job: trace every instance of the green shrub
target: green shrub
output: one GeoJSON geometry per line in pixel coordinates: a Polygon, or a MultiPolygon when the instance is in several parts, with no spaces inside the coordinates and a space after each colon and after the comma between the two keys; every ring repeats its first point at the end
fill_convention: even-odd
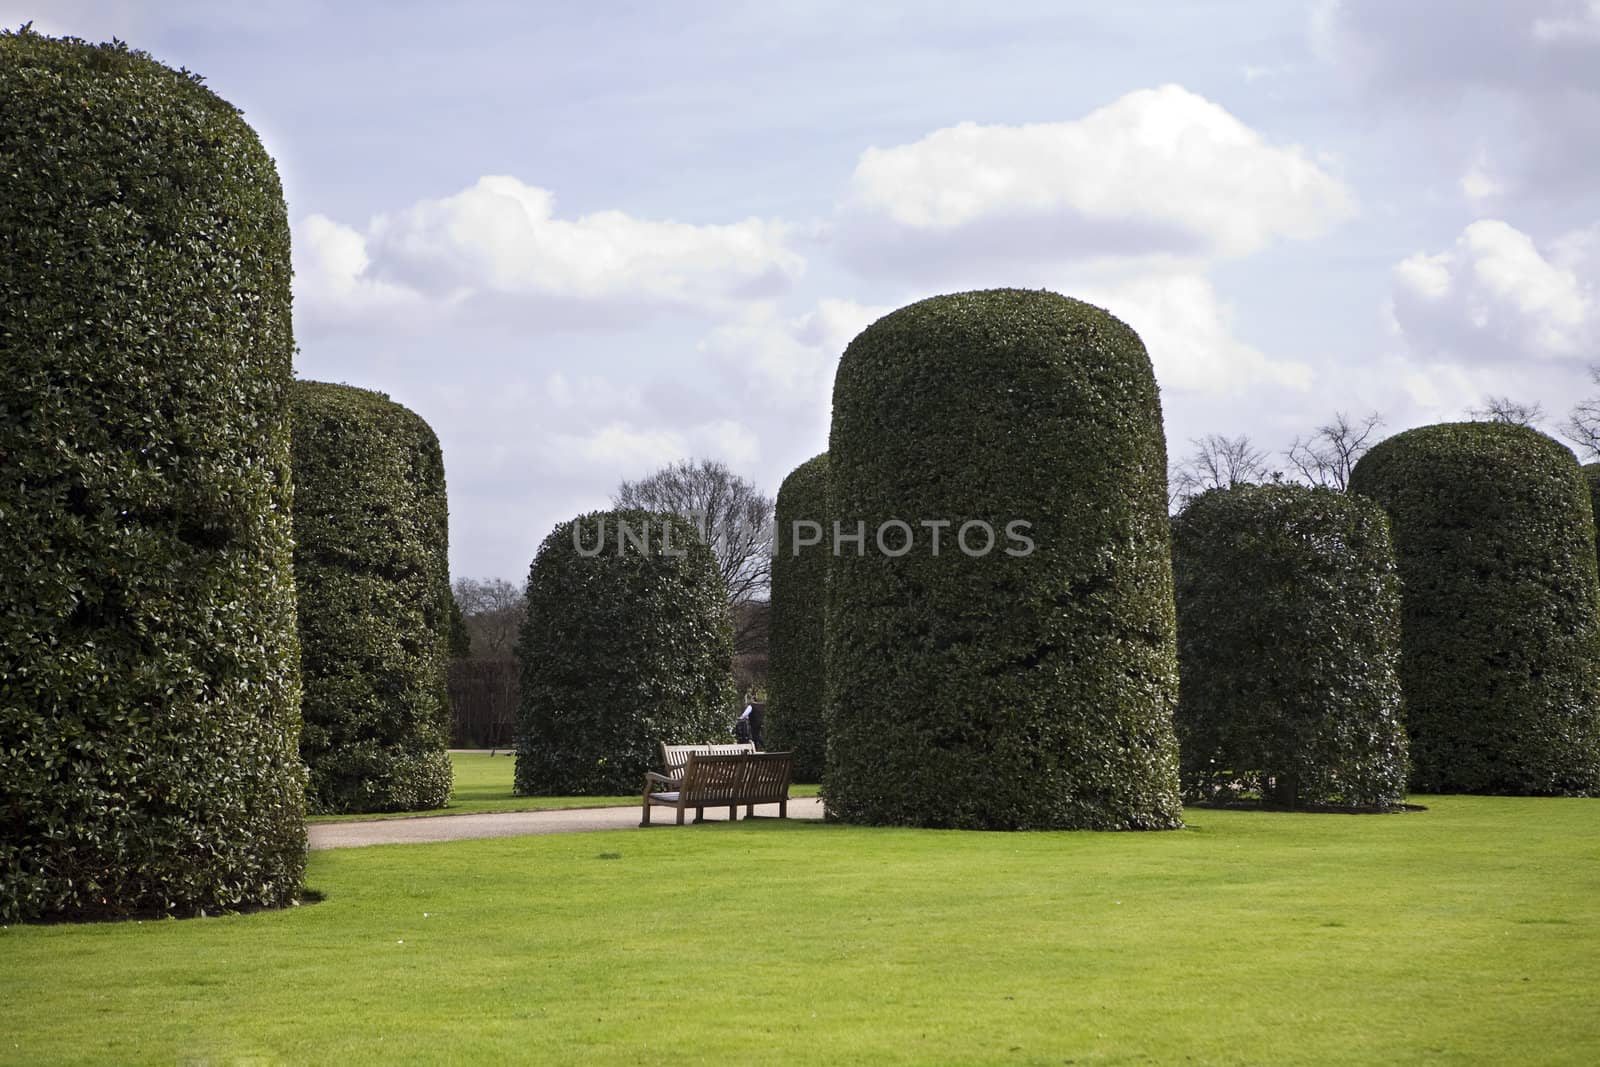
{"type": "Polygon", "coordinates": [[[1424,791],[1546,795],[1587,793],[1600,786],[1600,624],[1597,620],[1597,573],[1594,525],[1588,487],[1570,451],[1527,427],[1498,422],[1422,426],[1384,441],[1363,457],[1352,473],[1351,490],[1375,498],[1389,514],[1403,588],[1401,679],[1405,698],[1415,788],[1424,791]]]}
{"type": "Polygon", "coordinates": [[[187,76],[126,47],[51,39],[25,32],[0,34],[0,512],[0,920],[208,910],[287,903],[300,892],[305,854],[291,530],[288,400],[292,350],[289,229],[275,165],[236,110],[187,76]]]}
{"type": "MultiPolygon", "coordinates": [[[[850,343],[837,373],[829,457],[833,514],[843,536],[865,533],[864,552],[840,538],[832,563],[827,641],[829,705],[826,793],[830,814],[845,821],[968,828],[1171,828],[1181,824],[1176,752],[1171,719],[1177,695],[1173,595],[1166,506],[1166,458],[1156,383],[1143,345],[1131,329],[1101,309],[1048,292],[998,290],[932,298],[884,316],[850,343]],[[994,547],[981,557],[960,551],[960,531],[969,521],[992,524],[994,547]],[[894,521],[909,525],[913,547],[897,556],[906,534],[894,521]]],[[[975,552],[986,543],[980,527],[972,527],[966,546],[975,552]]]]}
{"type": "MultiPolygon", "coordinates": [[[[1600,525],[1600,461],[1582,465],[1581,469],[1584,474],[1589,493],[1592,513],[1596,516],[1597,525],[1600,525]]],[[[1597,560],[1600,560],[1600,540],[1597,540],[1597,560]]]]}
{"type": "Polygon", "coordinates": [[[452,595],[449,605],[449,654],[451,659],[471,658],[472,646],[471,632],[456,600],[452,595]]]}
{"type": "Polygon", "coordinates": [[[731,742],[733,691],[731,678],[732,626],[715,558],[692,524],[681,517],[639,510],[594,512],[558,525],[542,544],[532,564],[527,587],[527,613],[516,649],[522,672],[514,790],[521,795],[611,795],[639,790],[645,772],[659,765],[659,743],[731,742]]]}
{"type": "Polygon", "coordinates": [[[1180,745],[1180,771],[1186,795],[1203,800],[1225,797],[1232,782],[1242,780],[1277,804],[1387,808],[1403,802],[1406,777],[1405,738],[1398,673],[1400,590],[1386,519],[1376,503],[1332,490],[1290,484],[1213,489],[1194,498],[1173,523],[1173,551],[1178,624],[1180,696],[1175,722],[1180,745]]]}
{"type": "Polygon", "coordinates": [[[796,781],[819,782],[824,772],[826,687],[825,640],[827,579],[831,531],[828,502],[828,458],[826,452],[800,465],[783,481],[776,499],[769,635],[768,702],[765,730],[768,749],[793,751],[796,781]]]}
{"type": "Polygon", "coordinates": [[[342,385],[296,381],[293,392],[296,566],[304,694],[301,754],[309,769],[308,799],[314,812],[343,813],[423,810],[444,807],[450,796],[448,672],[453,603],[448,575],[448,510],[442,454],[435,434],[421,417],[379,393],[342,385]]]}

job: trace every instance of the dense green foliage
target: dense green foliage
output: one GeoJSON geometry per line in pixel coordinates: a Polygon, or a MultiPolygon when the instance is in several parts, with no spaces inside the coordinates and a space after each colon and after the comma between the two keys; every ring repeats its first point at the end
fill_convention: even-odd
{"type": "Polygon", "coordinates": [[[517,649],[522,675],[517,737],[516,791],[522,795],[604,795],[638,791],[645,772],[660,764],[659,743],[731,742],[733,691],[731,677],[732,625],[716,560],[692,524],[681,517],[639,510],[594,512],[558,525],[542,544],[532,564],[527,587],[527,612],[517,649]]]}
{"type": "Polygon", "coordinates": [[[453,603],[448,576],[448,511],[442,455],[436,436],[424,420],[385,395],[344,385],[298,381],[293,386],[295,563],[304,692],[301,754],[309,769],[308,800],[316,812],[413,811],[444,806],[450,794],[448,674],[453,603]]]}
{"type": "Polygon", "coordinates": [[[826,452],[798,466],[784,481],[777,494],[769,628],[768,705],[765,730],[768,749],[794,752],[794,776],[797,781],[820,782],[825,764],[826,651],[825,646],[827,577],[831,535],[828,500],[828,458],[826,452]]]}
{"type": "Polygon", "coordinates": [[[84,916],[284,904],[300,891],[304,862],[303,785],[298,757],[299,695],[291,557],[288,402],[292,350],[289,231],[276,167],[236,110],[188,77],[125,47],[0,33],[0,515],[0,922],[49,915],[84,916]]]}
{"type": "Polygon", "coordinates": [[[471,633],[459,605],[452,595],[449,605],[449,654],[451,659],[470,658],[472,651],[472,642],[471,633]]]}
{"type": "MultiPolygon", "coordinates": [[[[1590,497],[1592,513],[1596,516],[1597,525],[1600,525],[1600,462],[1593,462],[1582,466],[1590,497]]],[[[1600,539],[1597,539],[1597,562],[1600,562],[1600,539]]]]}
{"type": "Polygon", "coordinates": [[[1192,499],[1172,525],[1178,626],[1180,696],[1175,723],[1180,744],[1180,771],[1186,795],[1203,800],[1226,798],[1238,783],[1280,805],[1333,805],[1382,809],[1403,802],[1407,771],[1398,666],[1400,646],[1400,590],[1386,519],[1376,503],[1332,490],[1284,484],[1210,490],[1192,499]]]}
{"type": "Polygon", "coordinates": [[[1384,441],[1362,458],[1351,475],[1351,491],[1374,497],[1389,513],[1403,590],[1401,674],[1416,788],[1429,791],[1580,795],[1600,788],[1600,628],[1594,522],[1588,487],[1571,453],[1559,443],[1527,427],[1500,423],[1463,423],[1416,428],[1384,441]]]}
{"type": "Polygon", "coordinates": [[[826,791],[831,814],[846,821],[969,828],[1171,828],[1181,821],[1172,716],[1177,694],[1174,609],[1166,505],[1166,457],[1157,389],[1145,349],[1134,331],[1101,309],[1045,291],[995,290],[928,299],[883,317],[850,343],[837,373],[829,454],[833,514],[844,536],[864,532],[863,549],[841,539],[832,562],[828,627],[829,734],[826,791]],[[982,528],[970,527],[963,552],[961,532],[968,522],[988,522],[995,536],[987,554],[982,528]]]}

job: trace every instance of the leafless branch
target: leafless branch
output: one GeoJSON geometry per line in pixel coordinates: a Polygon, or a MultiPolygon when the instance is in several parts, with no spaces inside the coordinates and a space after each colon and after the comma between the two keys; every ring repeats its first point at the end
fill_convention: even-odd
{"type": "Polygon", "coordinates": [[[514,646],[524,617],[526,604],[524,590],[503,579],[456,578],[452,584],[452,591],[472,639],[472,656],[477,659],[499,659],[509,657],[514,646]]]}
{"type": "Polygon", "coordinates": [[[1542,405],[1536,402],[1529,404],[1515,401],[1508,397],[1491,395],[1484,398],[1484,407],[1469,409],[1469,416],[1476,421],[1500,422],[1536,428],[1545,415],[1542,405]]]}
{"type": "MultiPolygon", "coordinates": [[[[730,605],[738,605],[764,599],[769,584],[772,543],[773,500],[721,462],[710,460],[685,460],[673,464],[639,481],[624,481],[613,498],[615,506],[642,508],[681,515],[695,523],[712,549],[724,582],[730,605]]],[[[761,638],[756,626],[742,621],[750,618],[749,613],[736,613],[736,651],[745,651],[761,638]]]]}
{"type": "Polygon", "coordinates": [[[1297,438],[1284,454],[1290,465],[1307,484],[1343,490],[1347,488],[1350,474],[1356,463],[1376,441],[1374,437],[1385,421],[1376,411],[1355,422],[1346,414],[1341,412],[1306,438],[1297,438]]]}
{"type": "Polygon", "coordinates": [[[1224,488],[1267,480],[1270,474],[1265,464],[1266,454],[1254,446],[1246,434],[1231,438],[1214,433],[1190,440],[1194,451],[1169,472],[1169,507],[1180,507],[1191,497],[1211,488],[1224,488]]]}
{"type": "MultiPolygon", "coordinates": [[[[1573,408],[1567,421],[1562,424],[1561,431],[1589,458],[1600,459],[1600,397],[1591,397],[1582,400],[1573,408]]],[[[1600,387],[1600,365],[1590,365],[1590,376],[1593,383],[1600,387]]]]}

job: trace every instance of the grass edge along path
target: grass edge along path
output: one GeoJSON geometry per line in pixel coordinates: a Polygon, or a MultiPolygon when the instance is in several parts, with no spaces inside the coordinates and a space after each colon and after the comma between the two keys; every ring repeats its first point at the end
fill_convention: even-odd
{"type": "Polygon", "coordinates": [[[1418,797],[1430,810],[1402,815],[1350,816],[1195,810],[1188,831],[1146,834],[941,832],[762,822],[316,852],[309,880],[327,899],[298,909],[191,921],[14,927],[0,934],[0,1062],[412,1062],[1361,1063],[1591,1063],[1600,1061],[1600,1015],[1592,1010],[1592,965],[1600,955],[1600,800],[1418,797]]]}
{"type": "MultiPolygon", "coordinates": [[[[492,756],[488,750],[453,750],[449,753],[454,773],[454,787],[447,807],[431,811],[309,816],[307,823],[318,823],[413,818],[500,812],[519,812],[636,805],[640,804],[640,794],[602,797],[597,796],[539,797],[517,796],[512,791],[515,756],[505,749],[492,756]]],[[[789,790],[792,797],[816,797],[819,787],[813,784],[796,784],[789,790]]]]}

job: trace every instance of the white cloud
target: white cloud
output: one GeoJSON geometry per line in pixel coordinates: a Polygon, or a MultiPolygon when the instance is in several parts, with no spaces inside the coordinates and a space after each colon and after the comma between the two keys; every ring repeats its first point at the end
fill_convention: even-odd
{"type": "Polygon", "coordinates": [[[619,211],[601,211],[571,220],[556,219],[554,194],[506,176],[485,176],[470,188],[445,199],[421,201],[394,215],[375,218],[369,232],[378,270],[448,288],[483,289],[511,294],[544,294],[581,300],[603,300],[622,296],[670,304],[709,305],[755,290],[783,287],[804,268],[801,257],[786,247],[786,226],[753,218],[735,224],[702,226],[635,219],[619,211]]]}
{"type": "Polygon", "coordinates": [[[664,430],[640,430],[621,423],[605,426],[586,436],[567,436],[564,442],[577,454],[591,462],[624,468],[645,467],[661,462],[664,457],[684,455],[687,450],[686,438],[680,433],[664,430]]]}
{"type": "Polygon", "coordinates": [[[584,433],[554,435],[551,442],[557,455],[580,457],[583,462],[615,473],[615,479],[639,477],[677,460],[697,456],[718,458],[736,469],[755,463],[761,457],[761,441],[749,428],[732,419],[719,419],[679,429],[645,427],[623,422],[614,422],[584,433]]]}
{"type": "Polygon", "coordinates": [[[858,162],[836,234],[845,254],[855,265],[946,289],[1007,285],[1049,288],[1105,306],[1141,333],[1163,387],[1214,396],[1256,388],[1308,391],[1313,373],[1306,364],[1274,359],[1234,336],[1233,309],[1220,299],[1206,272],[1215,259],[1251,255],[1275,241],[1314,239],[1356,213],[1355,196],[1329,169],[1298,146],[1275,144],[1220,106],[1175,84],[1131,93],[1075,121],[1014,126],[984,126],[969,122],[935,131],[914,143],[865,151],[858,162]]]}
{"type": "Polygon", "coordinates": [[[1600,277],[1600,221],[1589,226],[1558,237],[1549,244],[1550,258],[1553,263],[1582,277],[1600,277]]]}
{"type": "MultiPolygon", "coordinates": [[[[637,385],[631,384],[619,387],[601,376],[589,374],[570,375],[558,369],[546,377],[540,400],[543,405],[550,405],[567,412],[637,412],[642,406],[641,392],[637,385]]],[[[513,410],[526,410],[527,404],[513,393],[509,402],[513,410]]]]}
{"type": "Polygon", "coordinates": [[[1247,64],[1242,69],[1242,74],[1247,83],[1253,83],[1263,80],[1270,80],[1296,73],[1298,68],[1294,64],[1252,65],[1247,64]]]}
{"type": "Polygon", "coordinates": [[[1358,75],[1390,84],[1469,84],[1527,88],[1555,85],[1594,85],[1577,62],[1587,45],[1600,44],[1600,4],[1593,0],[1413,0],[1397,4],[1390,0],[1323,0],[1313,9],[1310,25],[1312,46],[1319,59],[1358,75]]]}
{"type": "Polygon", "coordinates": [[[784,317],[769,305],[754,306],[738,320],[718,326],[701,342],[700,349],[711,358],[725,377],[736,383],[742,396],[788,406],[812,403],[820,396],[826,406],[836,365],[845,347],[862,329],[894,308],[863,305],[845,299],[821,299],[814,309],[798,316],[784,317]]]}
{"type": "Polygon", "coordinates": [[[1540,43],[1600,43],[1600,0],[1588,0],[1587,7],[1572,14],[1537,18],[1532,25],[1532,37],[1540,43]]]}
{"type": "Polygon", "coordinates": [[[852,340],[876,320],[897,309],[888,305],[865,305],[842,299],[822,299],[816,310],[800,317],[795,323],[795,336],[804,342],[821,345],[837,359],[852,340]]]}
{"type": "Polygon", "coordinates": [[[1600,315],[1593,288],[1572,269],[1546,258],[1527,235],[1500,220],[1480,220],[1466,227],[1451,249],[1432,255],[1416,254],[1393,267],[1390,310],[1396,327],[1417,354],[1483,363],[1593,356],[1589,347],[1600,334],[1600,315]]]}
{"type": "Polygon", "coordinates": [[[1329,70],[1354,87],[1374,116],[1395,119],[1404,138],[1426,158],[1471,151],[1467,145],[1489,138],[1499,147],[1495,180],[1502,187],[1534,197],[1587,196],[1593,185],[1585,179],[1600,163],[1600,150],[1592,133],[1600,119],[1600,83],[1594,73],[1600,62],[1600,4],[1593,0],[1324,0],[1314,11],[1310,26],[1313,49],[1329,70]]]}
{"type": "Polygon", "coordinates": [[[1304,391],[1311,386],[1312,369],[1301,363],[1271,360],[1260,351],[1238,340],[1232,333],[1232,308],[1222,302],[1205,276],[1191,273],[1149,273],[1106,285],[1090,285],[1074,295],[1105,308],[1132,327],[1145,343],[1162,389],[1231,394],[1260,386],[1304,391]]]}
{"type": "Polygon", "coordinates": [[[377,215],[363,231],[316,215],[302,222],[297,243],[310,246],[302,261],[308,276],[298,294],[320,314],[360,316],[402,301],[440,311],[469,302],[528,309],[531,318],[602,325],[660,307],[720,312],[751,299],[783,292],[804,269],[804,259],[788,246],[789,228],[783,223],[753,218],[730,224],[702,225],[638,219],[613,209],[564,220],[556,216],[554,193],[506,176],[487,176],[454,196],[420,201],[396,213],[377,215]]]}
{"type": "Polygon", "coordinates": [[[1481,208],[1487,202],[1501,195],[1505,190],[1503,184],[1490,170],[1486,152],[1480,148],[1478,155],[1460,179],[1460,188],[1465,198],[1476,208],[1481,208]]]}
{"type": "MultiPolygon", "coordinates": [[[[999,244],[1006,253],[1056,261],[1159,253],[1212,256],[1246,255],[1279,238],[1316,238],[1355,212],[1354,196],[1340,181],[1317,166],[1299,146],[1276,146],[1215,103],[1175,85],[1136,91],[1076,121],[1010,126],[967,123],[934,131],[916,143],[864,151],[855,169],[845,212],[901,234],[963,247],[999,244]]],[[[886,239],[882,232],[865,235],[868,242],[886,239]]]]}
{"type": "Polygon", "coordinates": [[[320,324],[397,321],[413,318],[424,311],[426,298],[415,290],[373,276],[370,271],[371,262],[365,237],[356,230],[316,213],[299,222],[292,237],[296,315],[320,324]]]}
{"type": "Polygon", "coordinates": [[[1413,297],[1431,303],[1442,302],[1449,294],[1452,283],[1452,257],[1447,253],[1434,256],[1419,254],[1408,258],[1395,266],[1392,273],[1396,287],[1413,297]]]}

